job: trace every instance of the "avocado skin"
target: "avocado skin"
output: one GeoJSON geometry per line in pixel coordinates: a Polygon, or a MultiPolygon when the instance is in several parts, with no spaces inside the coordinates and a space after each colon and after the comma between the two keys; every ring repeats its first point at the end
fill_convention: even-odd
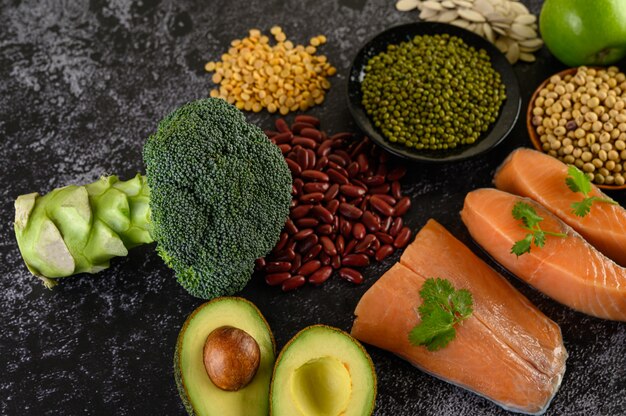
{"type": "MultiPolygon", "coordinates": [[[[294,342],[298,340],[300,336],[309,331],[318,328],[333,331],[346,337],[352,341],[355,346],[357,346],[361,353],[361,355],[366,361],[371,372],[373,383],[372,400],[367,413],[363,414],[363,416],[371,415],[373,413],[375,406],[375,400],[377,393],[377,379],[374,365],[370,356],[361,343],[349,334],[341,329],[322,324],[318,324],[309,326],[301,330],[284,346],[276,359],[272,376],[272,381],[270,387],[270,416],[276,416],[272,398],[274,394],[276,375],[277,370],[282,360],[284,354],[294,342]]],[[[313,355],[310,357],[313,358],[317,356],[313,355]]]]}
{"type": "MultiPolygon", "coordinates": [[[[188,316],[180,330],[175,347],[174,358],[174,376],[177,389],[183,405],[189,416],[199,416],[192,404],[188,393],[184,385],[182,373],[180,366],[180,362],[183,337],[188,326],[195,316],[198,313],[204,308],[214,303],[227,300],[241,302],[254,309],[265,326],[270,336],[274,356],[276,356],[276,345],[274,336],[265,318],[257,307],[251,302],[244,298],[238,297],[218,297],[201,305],[197,308],[188,316]]],[[[235,323],[232,325],[236,327],[235,323]]]]}

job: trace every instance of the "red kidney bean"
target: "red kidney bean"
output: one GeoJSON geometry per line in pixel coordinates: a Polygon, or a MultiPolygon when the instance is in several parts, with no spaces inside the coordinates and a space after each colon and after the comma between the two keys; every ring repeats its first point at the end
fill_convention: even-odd
{"type": "Polygon", "coordinates": [[[267,273],[271,273],[288,272],[291,268],[291,263],[283,261],[284,262],[267,262],[266,267],[265,265],[265,270],[267,273]]]}
{"type": "Polygon", "coordinates": [[[386,233],[388,233],[392,223],[393,219],[392,217],[385,217],[385,219],[381,222],[380,229],[382,231],[386,233]]]}
{"type": "Polygon", "coordinates": [[[296,254],[292,262],[292,265],[290,271],[292,273],[299,269],[302,263],[302,258],[301,254],[296,254]]]}
{"type": "Polygon", "coordinates": [[[334,230],[332,225],[330,224],[325,224],[318,226],[316,229],[317,234],[322,235],[328,235],[332,234],[334,230]]]}
{"type": "Polygon", "coordinates": [[[297,232],[293,237],[294,240],[297,241],[303,240],[311,235],[313,235],[314,231],[313,229],[309,228],[310,229],[305,229],[297,232]]]}
{"type": "Polygon", "coordinates": [[[325,282],[332,274],[333,268],[329,266],[324,266],[319,269],[312,274],[311,275],[308,280],[311,284],[319,285],[325,282]]]}
{"type": "Polygon", "coordinates": [[[343,157],[336,153],[335,153],[328,156],[329,161],[331,161],[338,165],[342,167],[345,167],[347,164],[347,162],[343,157]]]}
{"type": "Polygon", "coordinates": [[[316,170],[321,170],[325,168],[328,162],[328,158],[325,156],[321,156],[317,161],[314,168],[316,170]]]}
{"type": "Polygon", "coordinates": [[[406,174],[407,170],[405,166],[399,166],[391,170],[387,175],[387,180],[393,182],[393,181],[397,181],[403,178],[406,174]]]}
{"type": "Polygon", "coordinates": [[[278,242],[274,248],[275,251],[277,252],[283,249],[286,245],[288,241],[289,237],[289,236],[286,232],[282,232],[278,242]]]}
{"type": "Polygon", "coordinates": [[[335,170],[343,176],[347,178],[349,176],[347,171],[342,167],[340,165],[333,162],[329,161],[329,168],[335,169],[335,170]]]}
{"type": "Polygon", "coordinates": [[[350,204],[343,202],[345,203],[340,203],[339,208],[339,212],[345,217],[351,219],[356,219],[360,218],[363,214],[363,211],[362,211],[358,208],[350,204]]]}
{"type": "Polygon", "coordinates": [[[268,130],[264,130],[264,132],[268,138],[272,138],[278,134],[280,133],[278,131],[268,130]]]}
{"type": "Polygon", "coordinates": [[[305,149],[301,148],[297,150],[296,155],[296,159],[302,170],[307,170],[309,163],[309,154],[305,149]]]}
{"type": "Polygon", "coordinates": [[[305,194],[300,197],[300,201],[302,202],[309,203],[316,203],[321,202],[324,198],[324,193],[320,192],[315,192],[313,193],[305,194]]]}
{"type": "MultiPolygon", "coordinates": [[[[326,173],[329,178],[330,181],[337,184],[344,185],[349,184],[349,179],[348,181],[347,175],[345,176],[339,172],[336,168],[329,168],[331,169],[327,169],[326,173]]],[[[330,166],[331,162],[329,162],[330,166]]]]}
{"type": "Polygon", "coordinates": [[[308,157],[308,161],[309,161],[307,169],[314,169],[316,164],[316,158],[317,160],[316,153],[311,149],[306,149],[307,154],[309,155],[308,157]]]}
{"type": "Polygon", "coordinates": [[[377,195],[375,195],[371,197],[369,202],[372,207],[376,210],[382,214],[386,216],[391,216],[394,212],[394,208],[382,199],[377,195]]]}
{"type": "Polygon", "coordinates": [[[325,223],[329,224],[333,222],[333,215],[329,210],[324,207],[320,205],[315,205],[317,206],[312,207],[310,211],[310,215],[316,218],[325,223]]]}
{"type": "MultiPolygon", "coordinates": [[[[297,228],[291,219],[292,218],[288,218],[285,224],[285,230],[286,230],[288,234],[292,235],[298,232],[298,230],[297,228]]],[[[297,206],[296,208],[293,209],[297,209],[297,206]]]]}
{"type": "Polygon", "coordinates": [[[392,244],[394,241],[394,237],[386,233],[382,232],[376,232],[375,235],[378,240],[383,244],[392,244]]]}
{"type": "Polygon", "coordinates": [[[381,194],[387,194],[390,190],[390,185],[388,184],[383,184],[383,185],[372,187],[369,189],[369,193],[378,195],[381,194]]]}
{"type": "Polygon", "coordinates": [[[304,128],[300,131],[301,136],[311,139],[317,142],[321,142],[322,140],[322,135],[320,131],[316,129],[312,128],[304,128]]]}
{"type": "Polygon", "coordinates": [[[357,186],[351,185],[341,185],[340,188],[340,192],[345,195],[349,197],[354,198],[362,197],[365,195],[367,191],[363,188],[357,186]]]}
{"type": "Polygon", "coordinates": [[[306,218],[301,218],[295,221],[296,226],[300,228],[312,228],[317,227],[318,224],[319,226],[319,220],[315,219],[316,218],[304,217],[306,218]]]}
{"type": "Polygon", "coordinates": [[[307,128],[315,128],[315,126],[309,123],[301,122],[296,122],[291,125],[291,131],[292,131],[297,134],[300,134],[302,129],[307,128]]]}
{"type": "Polygon", "coordinates": [[[347,198],[343,195],[341,195],[336,198],[341,202],[346,202],[347,200],[347,198]]]}
{"type": "Polygon", "coordinates": [[[330,238],[326,236],[322,236],[321,238],[320,236],[320,242],[324,252],[330,256],[334,256],[337,255],[337,250],[335,246],[335,244],[330,238]]]}
{"type": "Polygon", "coordinates": [[[305,170],[301,172],[301,176],[306,179],[319,181],[320,182],[328,182],[329,180],[329,176],[325,173],[319,171],[313,170],[305,170]]]}
{"type": "Polygon", "coordinates": [[[316,244],[309,250],[306,253],[302,259],[302,262],[305,263],[318,257],[318,256],[321,252],[323,248],[321,244],[316,244]]]}
{"type": "Polygon", "coordinates": [[[273,139],[277,145],[290,144],[292,139],[293,139],[293,135],[291,131],[285,131],[287,132],[280,133],[274,136],[273,139]]]}
{"type": "Polygon", "coordinates": [[[337,197],[338,192],[339,194],[340,186],[337,184],[333,184],[326,192],[324,196],[324,200],[326,201],[330,201],[337,197]]]}
{"type": "Polygon", "coordinates": [[[292,139],[292,145],[299,145],[305,148],[314,149],[317,147],[317,142],[313,139],[306,137],[297,136],[292,139]]]}
{"type": "Polygon", "coordinates": [[[331,259],[331,261],[330,265],[331,265],[333,269],[339,269],[341,266],[341,258],[338,254],[337,256],[333,256],[331,259]]]}
{"type": "Polygon", "coordinates": [[[361,284],[363,281],[363,277],[361,273],[354,269],[346,267],[341,267],[338,272],[340,277],[352,283],[357,284],[361,284]]]}
{"type": "Polygon", "coordinates": [[[376,175],[385,177],[387,174],[387,166],[384,164],[380,164],[377,169],[376,171],[376,175]]]}
{"type": "Polygon", "coordinates": [[[334,152],[334,153],[339,156],[343,158],[345,161],[345,165],[348,165],[352,160],[352,159],[349,153],[344,150],[340,149],[339,149],[334,152]]]}
{"type": "Polygon", "coordinates": [[[371,234],[367,234],[354,248],[354,252],[356,253],[360,253],[368,249],[370,246],[376,239],[375,235],[371,234]]]}
{"type": "Polygon", "coordinates": [[[372,187],[383,185],[385,183],[385,179],[383,176],[377,175],[373,175],[375,176],[370,176],[365,178],[364,181],[367,186],[372,187]]]}
{"type": "Polygon", "coordinates": [[[343,253],[344,256],[349,254],[353,252],[358,242],[357,240],[351,240],[346,243],[346,246],[343,253]]]}
{"type": "Polygon", "coordinates": [[[336,230],[340,230],[340,218],[339,216],[335,216],[333,222],[333,228],[336,230]]]}
{"type": "Polygon", "coordinates": [[[363,252],[366,255],[371,258],[374,258],[375,256],[376,251],[373,248],[374,245],[371,245],[373,246],[363,252]]]}
{"type": "Polygon", "coordinates": [[[283,280],[281,287],[282,291],[286,292],[294,290],[304,285],[306,281],[305,277],[303,276],[294,276],[284,281],[283,280]]]}
{"type": "Polygon", "coordinates": [[[319,119],[313,116],[307,115],[298,115],[296,116],[295,117],[295,122],[306,123],[310,124],[316,127],[319,127],[320,123],[319,119]]]}
{"type": "Polygon", "coordinates": [[[352,182],[352,184],[360,187],[367,190],[366,191],[370,190],[369,189],[369,187],[363,182],[357,179],[353,179],[352,182]]]}
{"type": "Polygon", "coordinates": [[[289,126],[283,118],[278,118],[275,122],[275,126],[278,131],[281,132],[290,132],[289,126]]]}
{"type": "Polygon", "coordinates": [[[342,262],[342,266],[357,267],[364,267],[369,265],[370,261],[368,256],[364,254],[350,254],[343,257],[342,262]]]}
{"type": "Polygon", "coordinates": [[[297,251],[301,253],[305,253],[314,245],[318,243],[319,239],[319,238],[316,234],[312,234],[300,241],[293,240],[297,243],[297,251]]]}
{"type": "Polygon", "coordinates": [[[364,173],[368,171],[369,167],[369,159],[368,159],[366,154],[362,153],[358,154],[358,155],[356,160],[359,165],[360,169],[360,173],[364,173]]]}
{"type": "Polygon", "coordinates": [[[331,140],[342,140],[349,139],[353,137],[353,133],[347,132],[340,132],[342,133],[337,133],[330,137],[331,140]]]}
{"type": "Polygon", "coordinates": [[[411,230],[407,227],[403,227],[400,231],[395,238],[394,243],[394,247],[398,248],[402,248],[406,246],[408,244],[411,234],[411,230]]]}
{"type": "Polygon", "coordinates": [[[266,262],[265,258],[259,258],[255,260],[255,270],[259,271],[260,270],[264,270],[266,266],[266,262]]]}
{"type": "Polygon", "coordinates": [[[358,240],[362,240],[365,236],[366,234],[366,230],[365,226],[361,223],[355,223],[352,228],[352,234],[354,238],[358,240]]]}
{"type": "Polygon", "coordinates": [[[329,201],[326,205],[327,210],[333,215],[335,215],[336,212],[340,205],[340,201],[335,199],[329,201]]]}
{"type": "Polygon", "coordinates": [[[407,212],[411,205],[411,203],[410,198],[406,197],[403,197],[396,205],[394,209],[394,216],[395,216],[399,217],[403,215],[407,212]]]}
{"type": "Polygon", "coordinates": [[[345,238],[342,236],[344,235],[338,235],[335,240],[335,246],[339,255],[343,255],[345,251],[345,238]]]}
{"type": "Polygon", "coordinates": [[[340,222],[339,231],[345,238],[349,238],[351,234],[352,228],[352,223],[344,218],[340,218],[340,222]]]}
{"type": "Polygon", "coordinates": [[[300,205],[290,210],[290,218],[296,220],[304,217],[312,210],[313,206],[309,204],[304,204],[306,205],[300,205]]]}
{"type": "Polygon", "coordinates": [[[303,264],[302,265],[298,270],[298,274],[303,276],[307,276],[311,274],[317,270],[321,267],[321,262],[318,260],[312,260],[308,262],[303,264]]]}
{"type": "Polygon", "coordinates": [[[332,148],[332,141],[330,140],[326,140],[320,144],[316,152],[318,156],[326,156],[331,152],[332,148]]]}
{"type": "Polygon", "coordinates": [[[374,232],[379,231],[380,227],[380,223],[376,217],[375,217],[371,211],[364,211],[362,218],[363,225],[364,225],[369,232],[374,232]]]}
{"type": "Polygon", "coordinates": [[[282,273],[278,273],[266,274],[265,279],[267,284],[273,286],[279,285],[285,281],[292,277],[292,275],[288,272],[280,272],[282,273]]]}
{"type": "MultiPolygon", "coordinates": [[[[372,243],[369,248],[369,249],[374,251],[374,252],[380,248],[381,244],[377,237],[376,238],[372,243]]],[[[373,257],[373,256],[374,255],[370,256],[373,257]]]]}
{"type": "Polygon", "coordinates": [[[293,176],[300,176],[302,172],[302,169],[300,165],[295,161],[291,159],[285,159],[287,165],[293,176]]]}
{"type": "Polygon", "coordinates": [[[290,203],[290,208],[294,208],[299,205],[298,200],[292,199],[292,201],[290,203]]]}
{"type": "Polygon", "coordinates": [[[292,149],[291,145],[287,144],[280,144],[278,146],[281,151],[281,152],[283,155],[287,153],[292,149]]]}
{"type": "Polygon", "coordinates": [[[346,169],[346,171],[348,174],[349,178],[353,178],[357,176],[359,172],[359,166],[357,162],[351,162],[346,169]]]}
{"type": "Polygon", "coordinates": [[[302,190],[304,193],[308,193],[323,192],[327,191],[329,187],[329,183],[327,182],[310,182],[303,185],[302,190]]]}
{"type": "Polygon", "coordinates": [[[374,195],[377,196],[375,197],[381,199],[391,206],[394,206],[397,202],[397,200],[390,195],[383,194],[374,195]]]}
{"type": "Polygon", "coordinates": [[[388,232],[391,236],[396,237],[399,232],[403,226],[403,221],[401,217],[396,217],[398,218],[395,218],[388,232]]]}
{"type": "Polygon", "coordinates": [[[322,265],[323,266],[327,266],[331,264],[331,257],[326,254],[327,253],[322,252],[321,254],[320,252],[319,258],[322,265]]]}
{"type": "Polygon", "coordinates": [[[293,261],[296,255],[293,249],[291,248],[287,248],[279,252],[276,252],[273,258],[273,260],[278,261],[293,261]]]}
{"type": "Polygon", "coordinates": [[[395,251],[395,248],[390,244],[385,244],[378,249],[375,254],[375,259],[380,262],[381,261],[390,255],[395,251]]]}
{"type": "Polygon", "coordinates": [[[400,200],[402,197],[400,182],[398,181],[393,181],[391,185],[391,195],[398,200],[400,200]]]}

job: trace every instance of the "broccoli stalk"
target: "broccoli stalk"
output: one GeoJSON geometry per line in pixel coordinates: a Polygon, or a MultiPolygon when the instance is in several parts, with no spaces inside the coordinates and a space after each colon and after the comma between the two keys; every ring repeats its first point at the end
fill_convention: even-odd
{"type": "Polygon", "coordinates": [[[130,248],[153,241],[150,232],[149,190],[144,176],[138,175],[133,179],[123,182],[115,176],[104,177],[93,183],[82,186],[74,185],[56,189],[44,196],[34,193],[19,196],[15,202],[16,217],[14,226],[18,245],[28,269],[35,275],[41,278],[48,289],[57,284],[57,279],[79,273],[95,273],[109,267],[109,260],[116,256],[126,256],[130,248]]]}
{"type": "Polygon", "coordinates": [[[245,121],[243,114],[223,100],[209,98],[188,103],[164,118],[146,142],[142,151],[147,173],[124,182],[114,176],[104,177],[92,184],[59,188],[42,197],[35,193],[19,196],[16,201],[15,233],[21,253],[29,270],[42,279],[47,287],[53,287],[60,278],[79,273],[95,273],[108,267],[111,257],[127,255],[129,248],[156,240],[158,253],[174,271],[180,284],[192,295],[206,299],[232,294],[242,289],[250,279],[256,259],[267,254],[275,245],[288,215],[291,198],[291,174],[278,147],[270,142],[261,130],[245,121]]]}

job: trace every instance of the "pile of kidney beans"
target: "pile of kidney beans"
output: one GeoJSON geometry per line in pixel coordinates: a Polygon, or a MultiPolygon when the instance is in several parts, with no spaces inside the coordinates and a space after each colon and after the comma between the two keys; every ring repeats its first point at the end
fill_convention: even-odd
{"type": "Polygon", "coordinates": [[[380,261],[408,244],[412,232],[403,223],[402,217],[412,205],[410,199],[402,194],[399,180],[406,174],[406,167],[400,166],[389,169],[387,165],[388,155],[366,137],[356,141],[351,133],[339,133],[329,137],[319,129],[320,121],[313,116],[299,115],[290,127],[282,117],[275,122],[277,131],[266,131],[267,137],[281,149],[293,177],[292,200],[289,218],[273,251],[264,258],[257,260],[257,270],[264,272],[267,284],[282,287],[283,292],[293,290],[308,282],[318,286],[330,278],[335,269],[339,277],[356,284],[363,283],[363,275],[354,268],[367,266],[372,260],[380,261]]]}

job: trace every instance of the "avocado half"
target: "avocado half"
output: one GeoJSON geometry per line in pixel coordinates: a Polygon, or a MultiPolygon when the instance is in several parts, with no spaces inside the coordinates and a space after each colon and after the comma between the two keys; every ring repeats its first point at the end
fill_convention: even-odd
{"type": "Polygon", "coordinates": [[[270,414],[274,416],[360,416],[369,415],[374,411],[376,392],[376,376],[372,360],[362,345],[347,333],[336,328],[323,325],[315,325],[303,329],[288,342],[279,355],[275,364],[270,393],[270,414]]]}
{"type": "Polygon", "coordinates": [[[269,411],[269,392],[273,366],[276,354],[275,342],[271,331],[264,317],[255,305],[243,298],[231,297],[221,297],[201,305],[187,318],[179,334],[174,355],[174,374],[180,396],[189,415],[196,416],[266,416],[269,411]],[[230,326],[241,329],[254,338],[260,348],[260,362],[257,372],[250,383],[238,391],[224,391],[215,386],[207,374],[203,360],[203,348],[208,335],[214,330],[223,326],[230,326]]]}

